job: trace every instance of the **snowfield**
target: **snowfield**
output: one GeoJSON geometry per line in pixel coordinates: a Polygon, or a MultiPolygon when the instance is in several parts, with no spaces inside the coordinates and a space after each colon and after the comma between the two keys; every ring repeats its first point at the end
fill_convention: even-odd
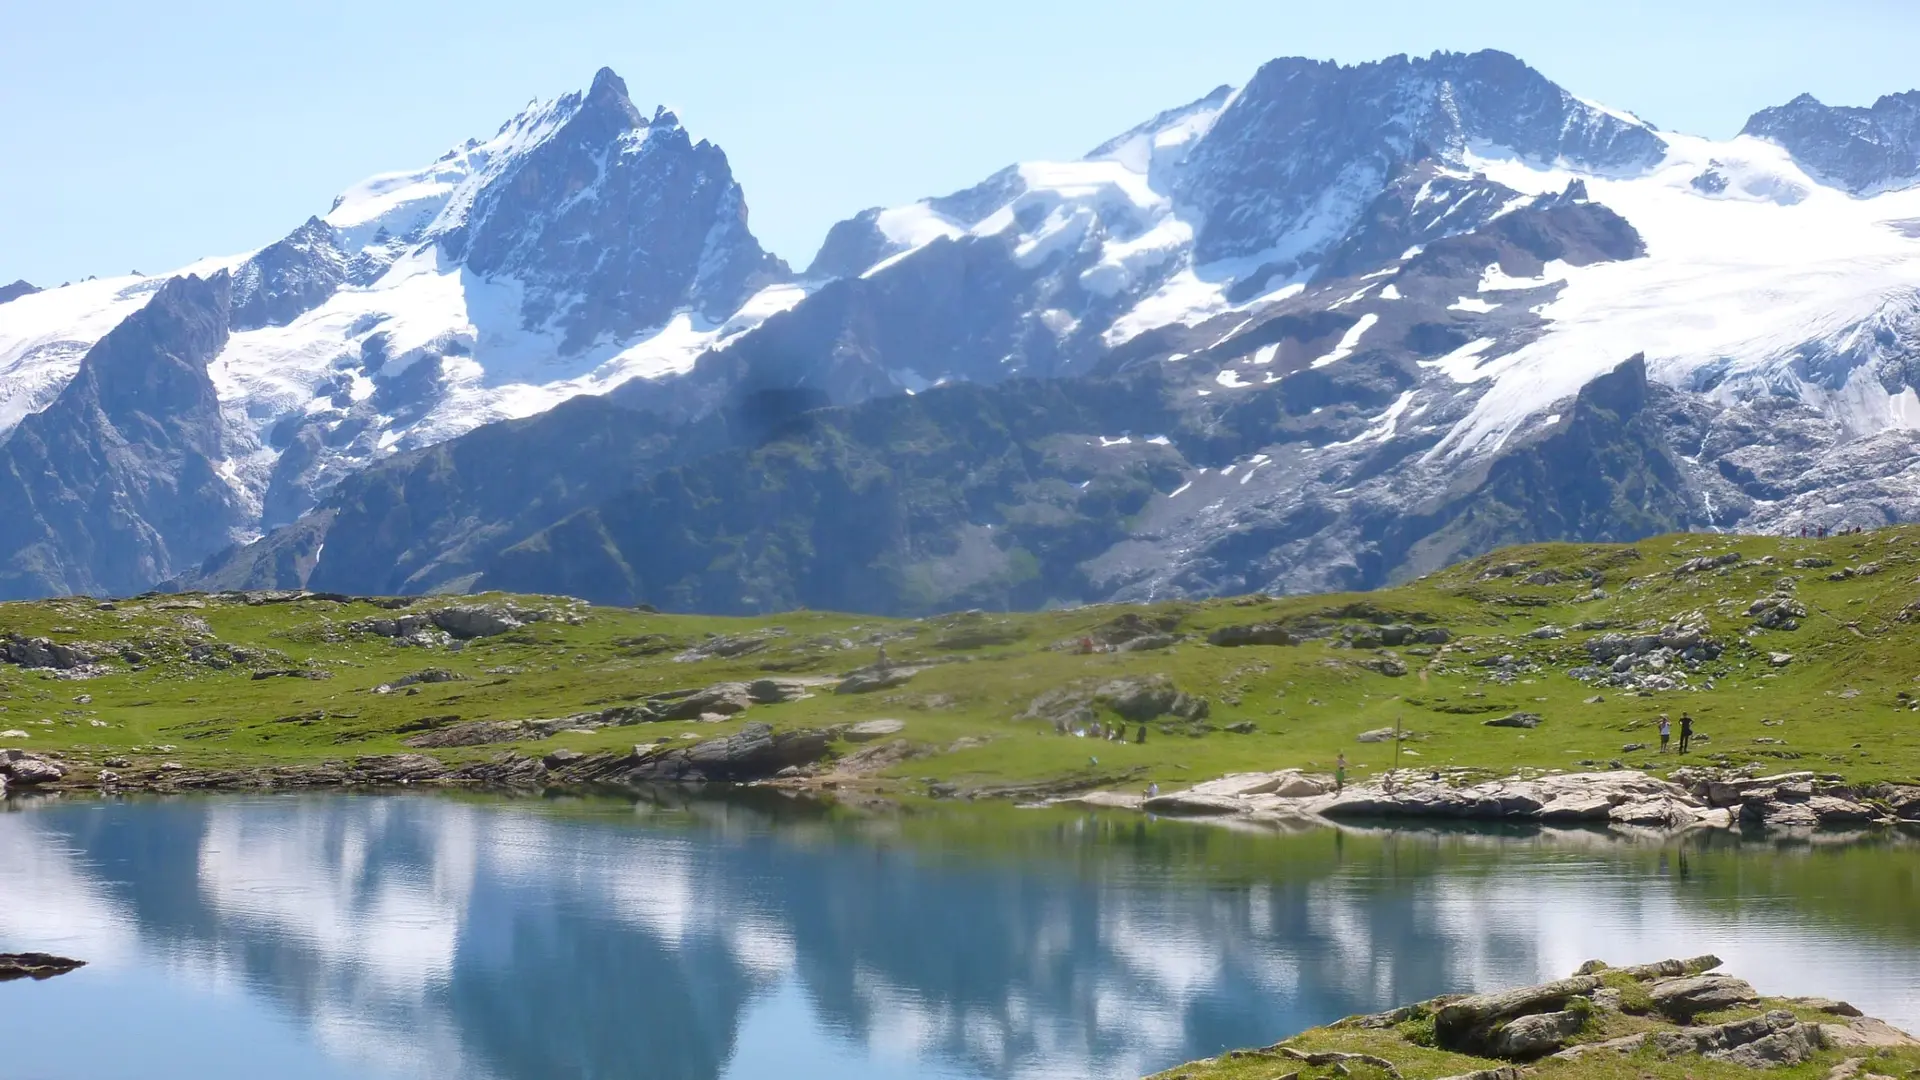
{"type": "MultiPolygon", "coordinates": [[[[1724,400],[1752,393],[1787,393],[1835,412],[1854,435],[1920,424],[1912,388],[1889,395],[1874,374],[1874,328],[1920,327],[1920,188],[1859,199],[1809,178],[1780,147],[1747,136],[1723,143],[1667,134],[1669,155],[1657,169],[1638,177],[1583,176],[1592,199],[1623,215],[1645,238],[1647,258],[1583,267],[1552,266],[1546,277],[1564,279],[1567,285],[1543,311],[1552,328],[1537,342],[1486,362],[1472,373],[1492,386],[1439,450],[1456,457],[1494,451],[1545,409],[1633,354],[1645,352],[1653,377],[1678,388],[1707,389],[1724,400]],[[1731,180],[1725,192],[1709,193],[1693,183],[1710,169],[1731,180]],[[1837,357],[1823,378],[1809,379],[1807,363],[1837,357]]],[[[1578,174],[1487,156],[1472,162],[1492,179],[1526,193],[1560,192],[1578,174]]],[[[1541,281],[1483,283],[1485,290],[1538,286],[1541,281]]]]}

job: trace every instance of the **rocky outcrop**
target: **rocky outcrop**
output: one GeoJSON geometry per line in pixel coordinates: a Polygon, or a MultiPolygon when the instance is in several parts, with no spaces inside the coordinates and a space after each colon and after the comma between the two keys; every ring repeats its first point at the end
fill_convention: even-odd
{"type": "Polygon", "coordinates": [[[1690,1027],[1653,1033],[1648,1040],[1662,1057],[1671,1058],[1691,1054],[1753,1068],[1765,1068],[1802,1063],[1825,1044],[1818,1024],[1800,1023],[1791,1011],[1775,1010],[1758,1017],[1706,1027],[1690,1027]]]}
{"type": "MultiPolygon", "coordinates": [[[[1601,987],[1603,981],[1598,976],[1578,976],[1568,979],[1491,994],[1469,996],[1443,1004],[1434,1014],[1434,1031],[1437,1044],[1455,1051],[1505,1056],[1497,1052],[1504,1029],[1525,1016],[1566,1016],[1559,1010],[1573,998],[1590,994],[1601,987]]],[[[1528,1059],[1558,1048],[1559,1043],[1579,1028],[1579,1024],[1553,1038],[1548,1033],[1563,1026],[1562,1021],[1549,1019],[1522,1038],[1528,1059]]]]}
{"type": "Polygon", "coordinates": [[[21,297],[32,295],[42,291],[39,287],[35,286],[23,279],[16,279],[14,282],[0,286],[0,305],[21,297]]]}
{"type": "MultiPolygon", "coordinates": [[[[1333,792],[1331,779],[1290,769],[1271,773],[1236,774],[1148,799],[1143,807],[1151,812],[1206,817],[1236,817],[1272,823],[1425,819],[1516,822],[1673,830],[1740,823],[1777,828],[1841,827],[1891,823],[1885,805],[1898,798],[1897,812],[1920,816],[1920,794],[1888,786],[1865,793],[1806,772],[1770,777],[1723,776],[1682,769],[1673,783],[1634,770],[1529,776],[1471,783],[1445,772],[1422,773],[1409,770],[1333,792]]],[[[1041,716],[1071,708],[1072,696],[1058,692],[1035,702],[1041,716]]],[[[1390,728],[1361,734],[1362,741],[1391,741],[1397,732],[1390,728]]],[[[1418,733],[1400,732],[1401,738],[1419,738],[1418,733]]]]}
{"type": "Polygon", "coordinates": [[[330,299],[347,279],[349,260],[336,231],[316,216],[287,237],[260,250],[233,272],[230,324],[236,332],[286,324],[330,299]]]}
{"type": "Polygon", "coordinates": [[[1591,960],[1572,978],[1492,993],[1443,996],[1380,1013],[1349,1018],[1258,1051],[1232,1051],[1230,1060],[1258,1055],[1324,1063],[1363,1051],[1378,1070],[1397,1076],[1410,1062],[1395,1062],[1397,1048],[1415,1044],[1484,1059],[1485,1067],[1450,1080],[1517,1080],[1524,1075],[1612,1075],[1615,1068],[1665,1076],[1670,1061],[1692,1076],[1691,1062],[1714,1062],[1725,1068],[1768,1070],[1804,1064],[1824,1056],[1835,1080],[1856,1076],[1868,1053],[1886,1055],[1920,1046],[1909,1035],[1840,1003],[1808,999],[1761,999],[1740,979],[1698,974],[1703,967],[1718,966],[1715,958],[1705,957],[1615,968],[1591,960]],[[1707,1008],[1731,1011],[1734,1018],[1714,1025],[1690,1026],[1689,1017],[1707,1008]],[[1699,1006],[1677,1014],[1648,1009],[1648,996],[1655,1002],[1691,1001],[1699,1006]],[[1638,1066],[1615,1060],[1639,1054],[1638,1066]],[[1860,1054],[1842,1062],[1834,1050],[1860,1054]],[[1319,1049],[1336,1038],[1339,1052],[1319,1049]]]}
{"type": "Polygon", "coordinates": [[[1473,142],[1497,144],[1519,155],[1583,162],[1603,170],[1632,169],[1652,164],[1663,155],[1660,140],[1651,130],[1581,103],[1512,56],[1484,50],[1473,54],[1444,53],[1349,66],[1291,58],[1266,63],[1221,113],[1209,134],[1185,164],[1178,197],[1204,211],[1205,226],[1196,240],[1195,261],[1250,255],[1273,247],[1315,215],[1334,216],[1344,231],[1379,191],[1359,178],[1379,184],[1422,151],[1445,156],[1473,142]]]}
{"type": "Polygon", "coordinates": [[[1838,777],[1805,771],[1764,776],[1713,770],[1685,770],[1674,777],[1688,785],[1691,794],[1712,806],[1731,810],[1742,822],[1763,827],[1808,829],[1859,826],[1892,820],[1914,808],[1911,801],[1901,801],[1900,788],[1888,787],[1864,792],[1841,782],[1838,777]]]}
{"type": "Polygon", "coordinates": [[[40,980],[68,973],[86,965],[84,961],[43,953],[0,953],[0,982],[24,978],[40,980]]]}
{"type": "Polygon", "coordinates": [[[1488,1041],[1488,1047],[1493,1056],[1519,1061],[1531,1061],[1560,1049],[1568,1039],[1580,1032],[1586,1022],[1584,1014],[1567,1011],[1556,1011],[1521,1016],[1504,1025],[1488,1041]]]}
{"type": "Polygon", "coordinates": [[[9,632],[0,641],[0,661],[28,668],[46,668],[60,670],[72,670],[95,662],[99,657],[90,649],[81,645],[62,643],[43,637],[25,637],[9,632]]]}
{"type": "Polygon", "coordinates": [[[655,747],[636,752],[635,758],[622,766],[620,777],[630,783],[661,782],[741,782],[770,778],[789,766],[803,766],[819,760],[826,754],[830,741],[829,732],[807,729],[776,732],[766,723],[748,723],[735,734],[686,747],[678,746],[655,747]]]}
{"type": "Polygon", "coordinates": [[[1145,724],[1169,717],[1190,723],[1202,721],[1210,714],[1211,704],[1206,698],[1184,692],[1165,674],[1155,674],[1117,679],[1092,686],[1084,684],[1056,689],[1036,697],[1016,719],[1046,721],[1059,733],[1083,728],[1098,720],[1100,709],[1118,714],[1123,721],[1135,724],[1145,724]]]}
{"type": "Polygon", "coordinates": [[[1725,823],[1728,815],[1716,812],[1682,787],[1636,772],[1623,770],[1614,772],[1547,775],[1456,786],[1440,778],[1397,775],[1391,791],[1379,784],[1357,787],[1310,803],[1311,812],[1333,819],[1375,818],[1450,818],[1474,820],[1523,820],[1550,823],[1625,824],[1677,828],[1703,823],[1725,823]]]}
{"type": "Polygon", "coordinates": [[[17,749],[7,749],[0,752],[0,792],[10,789],[23,788],[58,782],[66,775],[66,768],[54,760],[17,749]]]}
{"type": "Polygon", "coordinates": [[[1785,105],[1762,110],[1751,117],[1741,133],[1770,140],[1786,148],[1798,164],[1815,177],[1861,196],[1920,182],[1920,91],[1882,96],[1870,107],[1827,106],[1810,94],[1803,94],[1785,105]]]}
{"type": "Polygon", "coordinates": [[[657,708],[658,719],[667,721],[725,717],[744,712],[756,702],[750,684],[739,682],[726,682],[712,685],[675,700],[662,702],[657,708]]]}
{"type": "Polygon", "coordinates": [[[1674,1019],[1686,1020],[1699,1013],[1717,1011],[1757,1001],[1759,996],[1749,983],[1729,976],[1701,974],[1662,980],[1654,984],[1650,992],[1654,1007],[1674,1019]]]}

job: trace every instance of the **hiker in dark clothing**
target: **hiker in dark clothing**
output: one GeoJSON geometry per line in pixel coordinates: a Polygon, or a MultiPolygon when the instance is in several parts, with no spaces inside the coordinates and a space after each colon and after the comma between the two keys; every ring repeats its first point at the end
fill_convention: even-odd
{"type": "Polygon", "coordinates": [[[1147,739],[1147,726],[1143,723],[1138,726],[1135,740],[1136,744],[1144,744],[1147,739]]]}
{"type": "Polygon", "coordinates": [[[1681,718],[1679,752],[1683,754],[1688,752],[1693,733],[1694,722],[1689,714],[1683,713],[1681,718]]]}

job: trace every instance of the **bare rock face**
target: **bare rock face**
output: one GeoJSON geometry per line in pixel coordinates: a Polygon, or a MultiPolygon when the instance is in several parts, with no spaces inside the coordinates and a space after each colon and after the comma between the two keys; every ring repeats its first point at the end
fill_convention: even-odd
{"type": "Polygon", "coordinates": [[[1665,980],[1655,983],[1649,991],[1656,1008],[1663,1013],[1679,1019],[1686,1019],[1698,1013],[1715,1011],[1758,1001],[1758,995],[1752,986],[1743,980],[1723,975],[1698,975],[1665,980]]]}
{"type": "Polygon", "coordinates": [[[585,94],[562,100],[563,127],[479,190],[463,225],[440,237],[441,248],[480,275],[513,277],[524,287],[523,320],[530,326],[551,322],[566,331],[562,351],[575,352],[606,336],[617,339],[666,322],[676,310],[691,308],[713,319],[724,318],[760,286],[789,277],[785,263],[765,252],[747,229],[747,206],[723,151],[711,142],[691,138],[674,114],[662,109],[647,118],[632,103],[623,80],[602,68],[585,94]]]}
{"type": "MultiPolygon", "coordinates": [[[[1449,1002],[1441,1007],[1435,1017],[1435,1037],[1441,1047],[1466,1052],[1488,1052],[1500,1036],[1492,1029],[1503,1022],[1551,1010],[1559,1011],[1571,998],[1591,993],[1602,985],[1598,976],[1577,976],[1572,978],[1490,994],[1474,995],[1449,1002]]],[[[1563,1021],[1550,1021],[1531,1037],[1543,1038],[1563,1021]]]]}
{"type": "Polygon", "coordinates": [[[745,711],[755,703],[748,683],[729,682],[715,684],[668,704],[660,716],[662,720],[688,720],[710,715],[729,716],[745,711]]]}
{"type": "Polygon", "coordinates": [[[625,773],[625,779],[631,783],[712,781],[739,782],[770,778],[786,767],[811,764],[825,755],[829,742],[829,733],[816,730],[774,731],[766,723],[749,723],[732,735],[695,744],[691,748],[673,747],[652,750],[640,756],[625,773]]]}
{"type": "Polygon", "coordinates": [[[1626,770],[1602,773],[1549,775],[1536,778],[1499,780],[1455,788],[1443,780],[1403,779],[1391,792],[1378,785],[1356,786],[1313,805],[1314,811],[1329,818],[1426,817],[1483,820],[1515,819],[1565,823],[1589,821],[1677,828],[1707,818],[1712,810],[1682,787],[1641,773],[1626,770]]]}
{"type": "Polygon", "coordinates": [[[0,640],[0,661],[30,668],[74,669],[95,661],[97,657],[89,650],[80,646],[59,643],[44,637],[24,637],[10,633],[0,640]]]}
{"type": "Polygon", "coordinates": [[[207,368],[228,340],[229,277],[224,271],[204,279],[190,275],[165,282],[143,308],[122,322],[88,351],[74,377],[47,408],[24,419],[0,448],[0,600],[77,593],[128,595],[143,591],[230,545],[246,516],[240,497],[219,471],[227,455],[221,405],[207,368]]]}
{"type": "Polygon", "coordinates": [[[1860,196],[1920,180],[1920,92],[1885,95],[1868,108],[1828,106],[1806,93],[1784,105],[1762,110],[1749,119],[1742,133],[1763,138],[1785,147],[1807,172],[1860,196]]]}
{"type": "Polygon", "coordinates": [[[1580,1031],[1584,1024],[1584,1017],[1574,1012],[1557,1011],[1522,1016],[1506,1024],[1490,1041],[1490,1048],[1496,1056],[1519,1061],[1533,1060],[1559,1050],[1567,1040],[1580,1031]]]}
{"type": "Polygon", "coordinates": [[[1820,1024],[1822,1038],[1825,1045],[1842,1049],[1859,1049],[1908,1048],[1920,1046],[1920,1040],[1876,1018],[1856,1017],[1843,1024],[1820,1024]]]}
{"type": "Polygon", "coordinates": [[[0,787],[0,791],[13,787],[28,787],[57,781],[65,777],[65,769],[54,761],[18,749],[0,750],[0,779],[4,780],[4,787],[0,787]]]}
{"type": "Polygon", "coordinates": [[[474,638],[495,636],[520,628],[523,624],[514,612],[501,607],[470,605],[444,608],[432,613],[431,618],[434,625],[458,638],[474,638]]]}

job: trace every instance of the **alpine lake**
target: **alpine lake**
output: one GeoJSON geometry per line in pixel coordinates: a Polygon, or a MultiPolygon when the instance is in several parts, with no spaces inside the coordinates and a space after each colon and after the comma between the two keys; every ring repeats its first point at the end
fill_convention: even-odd
{"type": "Polygon", "coordinates": [[[1591,956],[1625,962],[1713,952],[1766,992],[1840,997],[1903,1028],[1920,1027],[1920,836],[1905,832],[1757,837],[1713,829],[1669,837],[1540,830],[1325,829],[1258,833],[1115,812],[980,806],[874,815],[778,795],[708,800],[676,795],[614,800],[338,794],[14,800],[0,816],[0,949],[49,951],[88,961],[64,977],[0,983],[5,1076],[33,1080],[178,1077],[393,1078],[1129,1078],[1402,1001],[1563,976],[1591,956]]]}

